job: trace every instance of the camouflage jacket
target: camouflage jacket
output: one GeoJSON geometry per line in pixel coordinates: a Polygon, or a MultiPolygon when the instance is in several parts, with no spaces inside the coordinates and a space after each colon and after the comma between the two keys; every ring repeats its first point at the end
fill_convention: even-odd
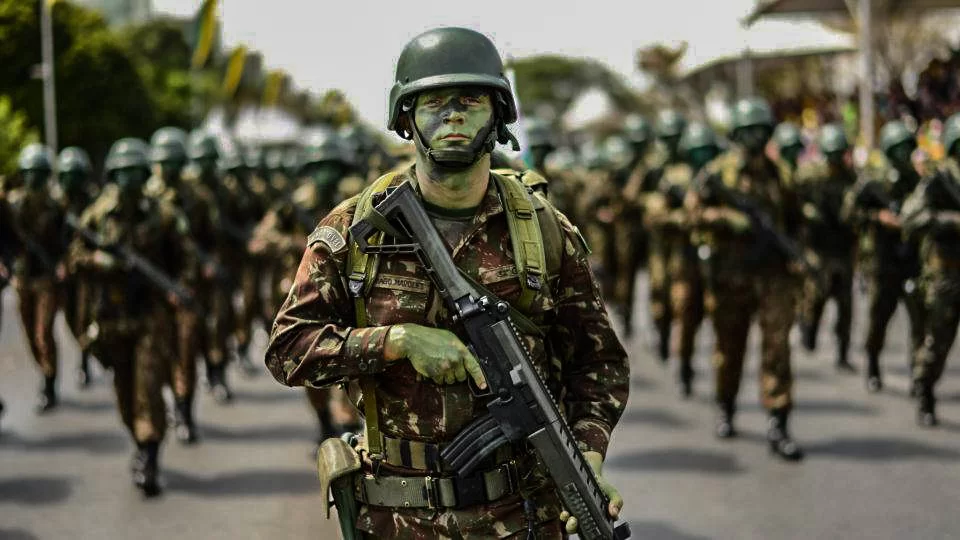
{"type": "MultiPolygon", "coordinates": [[[[134,208],[126,209],[121,203],[118,189],[111,185],[86,209],[80,218],[80,224],[97,235],[103,245],[124,245],[143,256],[170,277],[189,286],[195,282],[197,274],[197,262],[186,219],[175,207],[154,198],[143,196],[134,208]]],[[[138,330],[145,321],[140,320],[143,316],[157,313],[156,309],[167,305],[167,294],[136,271],[124,268],[119,264],[103,266],[96,259],[97,247],[77,235],[69,246],[69,260],[72,267],[83,270],[93,276],[94,298],[93,318],[103,330],[122,328],[131,331],[138,330]]]]}
{"type": "MultiPolygon", "coordinates": [[[[376,378],[381,431],[390,436],[439,443],[448,442],[466,425],[486,412],[485,401],[474,396],[466,383],[438,385],[421,377],[406,360],[387,364],[383,360],[383,349],[391,324],[410,323],[459,331],[417,258],[407,254],[382,256],[374,282],[365,299],[369,327],[355,328],[354,302],[346,286],[347,231],[352,221],[357,199],[345,201],[324,218],[311,236],[294,284],[276,319],[265,362],[277,380],[288,385],[324,385],[368,375],[376,378]]],[[[586,249],[572,225],[560,213],[556,214],[562,229],[562,252],[559,270],[535,296],[527,315],[544,328],[545,337],[523,335],[535,365],[560,401],[573,432],[582,449],[606,453],[611,432],[625,407],[629,390],[629,368],[625,352],[612,329],[587,260],[586,249]]],[[[503,205],[493,181],[461,241],[451,250],[455,262],[467,275],[507,301],[515,304],[521,292],[503,205]]],[[[393,179],[394,186],[405,180],[416,181],[412,170],[393,179]]]]}
{"type": "Polygon", "coordinates": [[[824,159],[806,163],[799,168],[796,175],[796,186],[802,205],[804,223],[802,236],[805,246],[814,251],[819,257],[842,258],[849,258],[856,245],[856,237],[853,229],[848,222],[842,219],[842,208],[847,192],[856,182],[856,175],[852,169],[845,167],[831,167],[824,159]]]}
{"type": "Polygon", "coordinates": [[[918,242],[922,269],[925,274],[934,274],[947,269],[960,270],[960,204],[949,196],[938,192],[936,182],[951,182],[954,187],[953,192],[960,192],[960,166],[955,159],[948,159],[943,162],[929,175],[923,181],[906,200],[901,213],[904,237],[909,241],[918,242]]]}
{"type": "Polygon", "coordinates": [[[145,194],[161,203],[161,207],[169,207],[177,210],[189,226],[190,236],[195,243],[196,247],[213,256],[217,254],[222,238],[220,227],[220,211],[216,193],[195,177],[186,174],[177,186],[166,185],[158,176],[151,177],[145,189],[145,194]]]}
{"type": "Polygon", "coordinates": [[[783,178],[780,167],[766,156],[758,156],[751,161],[737,148],[724,153],[705,167],[697,176],[698,196],[694,198],[694,212],[701,216],[701,211],[707,207],[718,207],[718,219],[709,222],[698,218],[696,225],[699,240],[711,247],[713,271],[725,275],[740,275],[770,272],[781,273],[785,271],[787,259],[758,246],[752,223],[745,213],[723,204],[703,192],[703,187],[709,184],[707,180],[719,182],[727,189],[745,196],[758,210],[767,214],[776,229],[790,237],[798,236],[802,218],[799,200],[794,188],[787,179],[783,178]]]}
{"type": "Polygon", "coordinates": [[[882,166],[869,168],[863,177],[846,195],[842,210],[843,219],[855,228],[859,237],[858,259],[862,268],[869,273],[885,272],[889,271],[914,275],[919,268],[919,254],[918,247],[914,241],[904,241],[901,228],[889,228],[880,223],[878,216],[881,210],[889,210],[899,215],[906,199],[919,183],[919,175],[914,173],[905,177],[886,162],[882,166]],[[863,195],[874,191],[892,202],[889,208],[882,208],[874,201],[863,195]]]}
{"type": "Polygon", "coordinates": [[[36,192],[17,187],[0,198],[0,221],[7,230],[2,233],[5,255],[13,257],[11,272],[15,276],[22,279],[45,277],[52,278],[65,251],[64,208],[45,190],[36,192]]]}
{"type": "Polygon", "coordinates": [[[651,234],[651,241],[666,253],[669,270],[672,276],[696,263],[696,252],[691,242],[692,224],[690,212],[684,206],[685,195],[693,187],[694,171],[692,167],[685,163],[668,164],[664,169],[657,190],[647,195],[644,213],[644,224],[651,234]]]}

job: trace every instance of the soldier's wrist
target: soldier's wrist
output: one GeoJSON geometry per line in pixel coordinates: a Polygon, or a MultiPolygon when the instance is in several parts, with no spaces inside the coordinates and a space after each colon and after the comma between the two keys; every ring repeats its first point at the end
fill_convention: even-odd
{"type": "Polygon", "coordinates": [[[384,360],[387,362],[394,362],[405,357],[404,348],[404,344],[407,333],[405,324],[397,324],[390,327],[384,343],[384,360]]]}

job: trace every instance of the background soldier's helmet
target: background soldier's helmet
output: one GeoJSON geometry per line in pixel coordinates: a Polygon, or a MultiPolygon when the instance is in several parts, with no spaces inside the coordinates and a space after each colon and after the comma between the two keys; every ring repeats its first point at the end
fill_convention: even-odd
{"type": "Polygon", "coordinates": [[[526,142],[528,147],[532,148],[536,147],[555,148],[557,147],[550,124],[546,121],[535,117],[525,119],[526,142]]]}
{"type": "Polygon", "coordinates": [[[916,146],[916,140],[912,131],[901,121],[891,121],[884,125],[881,131],[880,136],[879,145],[884,154],[889,154],[890,150],[901,143],[909,142],[916,146]]]}
{"type": "Polygon", "coordinates": [[[58,157],[58,164],[57,168],[59,173],[74,172],[78,172],[87,175],[91,173],[92,167],[88,154],[81,148],[74,146],[63,148],[58,157]]]}
{"type": "Polygon", "coordinates": [[[264,162],[266,169],[272,173],[283,173],[284,155],[284,151],[280,148],[272,148],[267,151],[264,158],[264,162]]]}
{"type": "Polygon", "coordinates": [[[776,126],[773,136],[774,142],[779,150],[800,146],[803,147],[804,145],[801,132],[798,126],[791,122],[783,122],[776,126]]]}
{"type": "Polygon", "coordinates": [[[636,114],[632,114],[626,117],[624,124],[624,133],[631,144],[643,144],[649,142],[652,136],[652,129],[649,123],[643,116],[636,114]]]}
{"type": "Polygon", "coordinates": [[[244,157],[247,167],[254,171],[262,172],[265,168],[265,153],[262,147],[255,145],[250,145],[245,148],[244,153],[244,157]]]}
{"type": "Polygon", "coordinates": [[[588,143],[583,145],[580,150],[580,158],[583,165],[586,169],[591,170],[606,169],[608,165],[605,154],[597,143],[593,142],[588,143]]]}
{"type": "Polygon", "coordinates": [[[292,146],[283,151],[282,164],[282,168],[288,177],[293,178],[297,176],[301,173],[303,165],[303,156],[301,148],[297,146],[292,146]]]}
{"type": "Polygon", "coordinates": [[[619,170],[629,166],[633,155],[633,150],[627,141],[621,137],[617,136],[610,136],[604,142],[602,148],[603,159],[610,168],[615,170],[619,170]]]}
{"type": "Polygon", "coordinates": [[[22,171],[35,170],[51,172],[53,163],[50,150],[44,145],[39,143],[32,143],[25,147],[20,153],[18,159],[18,170],[22,171]]]}
{"type": "Polygon", "coordinates": [[[735,133],[739,130],[748,127],[762,125],[772,129],[775,123],[773,115],[769,105],[766,101],[761,98],[746,98],[737,102],[732,112],[731,132],[735,133]]]}
{"type": "Polygon", "coordinates": [[[187,157],[186,153],[187,133],[182,129],[175,127],[164,127],[157,130],[152,136],[150,142],[150,161],[156,163],[167,161],[172,161],[185,162],[187,157]]]}
{"type": "Polygon", "coordinates": [[[548,174],[556,174],[570,170],[577,166],[577,155],[573,150],[567,147],[561,147],[546,157],[544,166],[548,174]]]}
{"type": "Polygon", "coordinates": [[[355,156],[365,156],[374,150],[377,145],[376,139],[362,126],[357,123],[352,123],[344,126],[336,133],[341,141],[355,156]]]}
{"type": "Polygon", "coordinates": [[[215,160],[219,158],[219,151],[217,141],[214,135],[200,130],[196,130],[190,133],[187,148],[187,156],[192,161],[208,159],[215,160]]]}
{"type": "Polygon", "coordinates": [[[943,147],[945,154],[949,155],[953,147],[960,138],[960,113],[957,113],[948,118],[945,124],[943,135],[943,147]]]}
{"type": "Polygon", "coordinates": [[[684,116],[674,109],[666,109],[659,112],[656,119],[654,130],[657,137],[661,138],[680,137],[687,123],[684,116]]]}
{"type": "Polygon", "coordinates": [[[844,152],[850,147],[843,127],[837,124],[827,124],[821,128],[818,140],[818,145],[822,153],[826,154],[831,153],[844,152]]]}
{"type": "Polygon", "coordinates": [[[249,167],[246,157],[238,143],[231,138],[224,136],[220,138],[218,167],[224,172],[246,169],[249,167]]]}
{"type": "Polygon", "coordinates": [[[396,65],[395,82],[390,93],[389,102],[388,129],[392,130],[405,139],[411,139],[413,135],[400,120],[401,115],[412,109],[415,96],[427,90],[453,86],[468,86],[483,87],[493,91],[495,112],[498,124],[494,130],[498,142],[505,144],[513,139],[504,126],[517,121],[517,109],[512,90],[504,72],[503,62],[494,44],[484,35],[466,28],[447,27],[430,30],[414,38],[402,50],[396,65]]]}
{"type": "Polygon", "coordinates": [[[311,131],[308,135],[304,146],[302,162],[304,166],[326,162],[337,162],[347,166],[355,166],[356,158],[352,147],[341,134],[331,128],[320,127],[311,131]]]}
{"type": "Polygon", "coordinates": [[[698,122],[691,122],[684,130],[679,143],[679,150],[681,154],[686,154],[693,150],[701,148],[710,148],[719,149],[719,145],[714,131],[708,125],[698,122]]]}
{"type": "Polygon", "coordinates": [[[149,164],[148,159],[149,147],[145,142],[137,138],[124,138],[115,142],[108,153],[105,163],[104,169],[108,176],[115,171],[121,169],[134,167],[143,169],[149,173],[149,164]]]}

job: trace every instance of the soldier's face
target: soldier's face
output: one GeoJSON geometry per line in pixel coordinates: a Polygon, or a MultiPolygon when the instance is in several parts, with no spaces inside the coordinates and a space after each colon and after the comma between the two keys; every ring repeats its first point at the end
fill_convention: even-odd
{"type": "Polygon", "coordinates": [[[194,160],[193,162],[195,167],[199,170],[202,175],[206,177],[211,176],[215,173],[216,169],[216,160],[209,158],[201,158],[203,159],[194,160]]]}
{"type": "Polygon", "coordinates": [[[129,197],[134,196],[139,194],[146,180],[146,175],[144,170],[136,167],[129,167],[116,170],[114,173],[114,180],[123,196],[129,197]]]}
{"type": "Polygon", "coordinates": [[[800,145],[794,145],[781,149],[780,154],[781,158],[789,162],[789,163],[796,164],[803,149],[800,145]]]}
{"type": "Polygon", "coordinates": [[[171,160],[166,160],[158,163],[154,164],[154,173],[161,177],[164,181],[169,181],[177,179],[181,173],[184,165],[181,161],[171,160]]]}
{"type": "Polygon", "coordinates": [[[687,152],[687,158],[691,166],[696,169],[699,170],[716,157],[718,153],[716,148],[707,146],[707,147],[693,148],[687,152]]]}
{"type": "Polygon", "coordinates": [[[745,126],[737,131],[737,139],[744,147],[748,151],[752,153],[761,153],[769,140],[772,131],[766,126],[761,125],[745,126]]]}
{"type": "Polygon", "coordinates": [[[666,148],[668,152],[671,156],[676,156],[678,152],[680,137],[678,134],[677,136],[661,137],[660,140],[666,148]]]}
{"type": "Polygon", "coordinates": [[[493,107],[490,94],[482,89],[467,87],[454,87],[425,92],[417,97],[414,113],[414,120],[424,141],[433,149],[468,147],[480,136],[486,136],[493,119],[493,107]]]}
{"type": "Polygon", "coordinates": [[[61,172],[59,175],[59,182],[64,191],[69,192],[74,192],[82,188],[87,176],[83,172],[74,170],[72,171],[61,172]]]}
{"type": "Polygon", "coordinates": [[[23,181],[25,186],[32,191],[38,191],[43,189],[50,176],[50,172],[45,170],[27,170],[22,172],[23,181]]]}
{"type": "Polygon", "coordinates": [[[914,146],[910,140],[896,145],[889,150],[888,156],[893,165],[899,168],[904,168],[908,166],[912,163],[911,160],[914,149],[914,146]]]}

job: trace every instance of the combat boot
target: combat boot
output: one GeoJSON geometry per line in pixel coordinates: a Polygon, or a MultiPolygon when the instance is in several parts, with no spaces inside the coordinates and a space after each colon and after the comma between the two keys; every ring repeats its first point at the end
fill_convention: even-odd
{"type": "Polygon", "coordinates": [[[131,469],[134,485],[143,492],[145,497],[153,497],[159,495],[162,490],[159,481],[159,442],[155,441],[143,443],[138,443],[138,448],[134,455],[131,469]]]}
{"type": "Polygon", "coordinates": [[[681,394],[682,398],[687,399],[692,396],[692,386],[695,374],[692,366],[688,363],[681,363],[679,375],[679,379],[681,394]]]}
{"type": "Polygon", "coordinates": [[[56,391],[56,377],[45,377],[44,384],[39,395],[36,410],[37,414],[43,414],[51,411],[57,406],[58,402],[56,391]]]}
{"type": "Polygon", "coordinates": [[[80,389],[85,389],[89,387],[91,379],[89,364],[89,353],[82,351],[79,365],[77,371],[77,384],[80,389]]]}
{"type": "Polygon", "coordinates": [[[848,355],[848,348],[845,344],[840,344],[839,347],[836,365],[837,371],[855,374],[857,370],[855,366],[849,362],[848,355]]]}
{"type": "Polygon", "coordinates": [[[658,352],[660,361],[662,364],[666,364],[669,360],[670,356],[670,347],[669,338],[661,335],[659,342],[658,352]]]}
{"type": "Polygon", "coordinates": [[[880,371],[879,360],[878,356],[871,355],[868,359],[866,385],[868,392],[872,393],[876,393],[883,389],[883,385],[880,371]]]}
{"type": "Polygon", "coordinates": [[[718,415],[715,427],[715,436],[721,439],[729,439],[737,436],[737,432],[734,426],[735,405],[732,403],[718,403],[718,415]]]}
{"type": "Polygon", "coordinates": [[[247,377],[253,378],[260,374],[260,370],[258,366],[254,364],[249,355],[248,347],[238,347],[237,353],[238,363],[242,373],[247,377]]]}
{"type": "Polygon", "coordinates": [[[4,411],[4,404],[2,400],[0,400],[0,417],[1,419],[4,411]]]}
{"type": "Polygon", "coordinates": [[[177,399],[175,404],[174,413],[175,434],[178,440],[184,444],[191,444],[197,441],[197,434],[192,412],[192,397],[181,399],[177,399]]]}
{"type": "Polygon", "coordinates": [[[226,375],[225,364],[221,364],[216,366],[209,365],[207,369],[207,376],[210,389],[216,401],[222,405],[230,402],[233,398],[232,392],[226,382],[226,375]]]}
{"type": "Polygon", "coordinates": [[[801,339],[803,347],[809,352],[814,352],[816,348],[817,335],[816,330],[811,324],[802,321],[800,324],[802,339],[801,339]]]}
{"type": "Polygon", "coordinates": [[[768,425],[767,438],[772,453],[787,461],[800,461],[803,457],[803,453],[797,444],[789,435],[787,424],[788,414],[783,411],[773,411],[770,416],[768,425]]]}
{"type": "Polygon", "coordinates": [[[938,421],[935,410],[935,404],[936,400],[932,388],[925,386],[919,386],[918,391],[918,401],[917,424],[923,427],[934,427],[938,425],[938,421]]]}

